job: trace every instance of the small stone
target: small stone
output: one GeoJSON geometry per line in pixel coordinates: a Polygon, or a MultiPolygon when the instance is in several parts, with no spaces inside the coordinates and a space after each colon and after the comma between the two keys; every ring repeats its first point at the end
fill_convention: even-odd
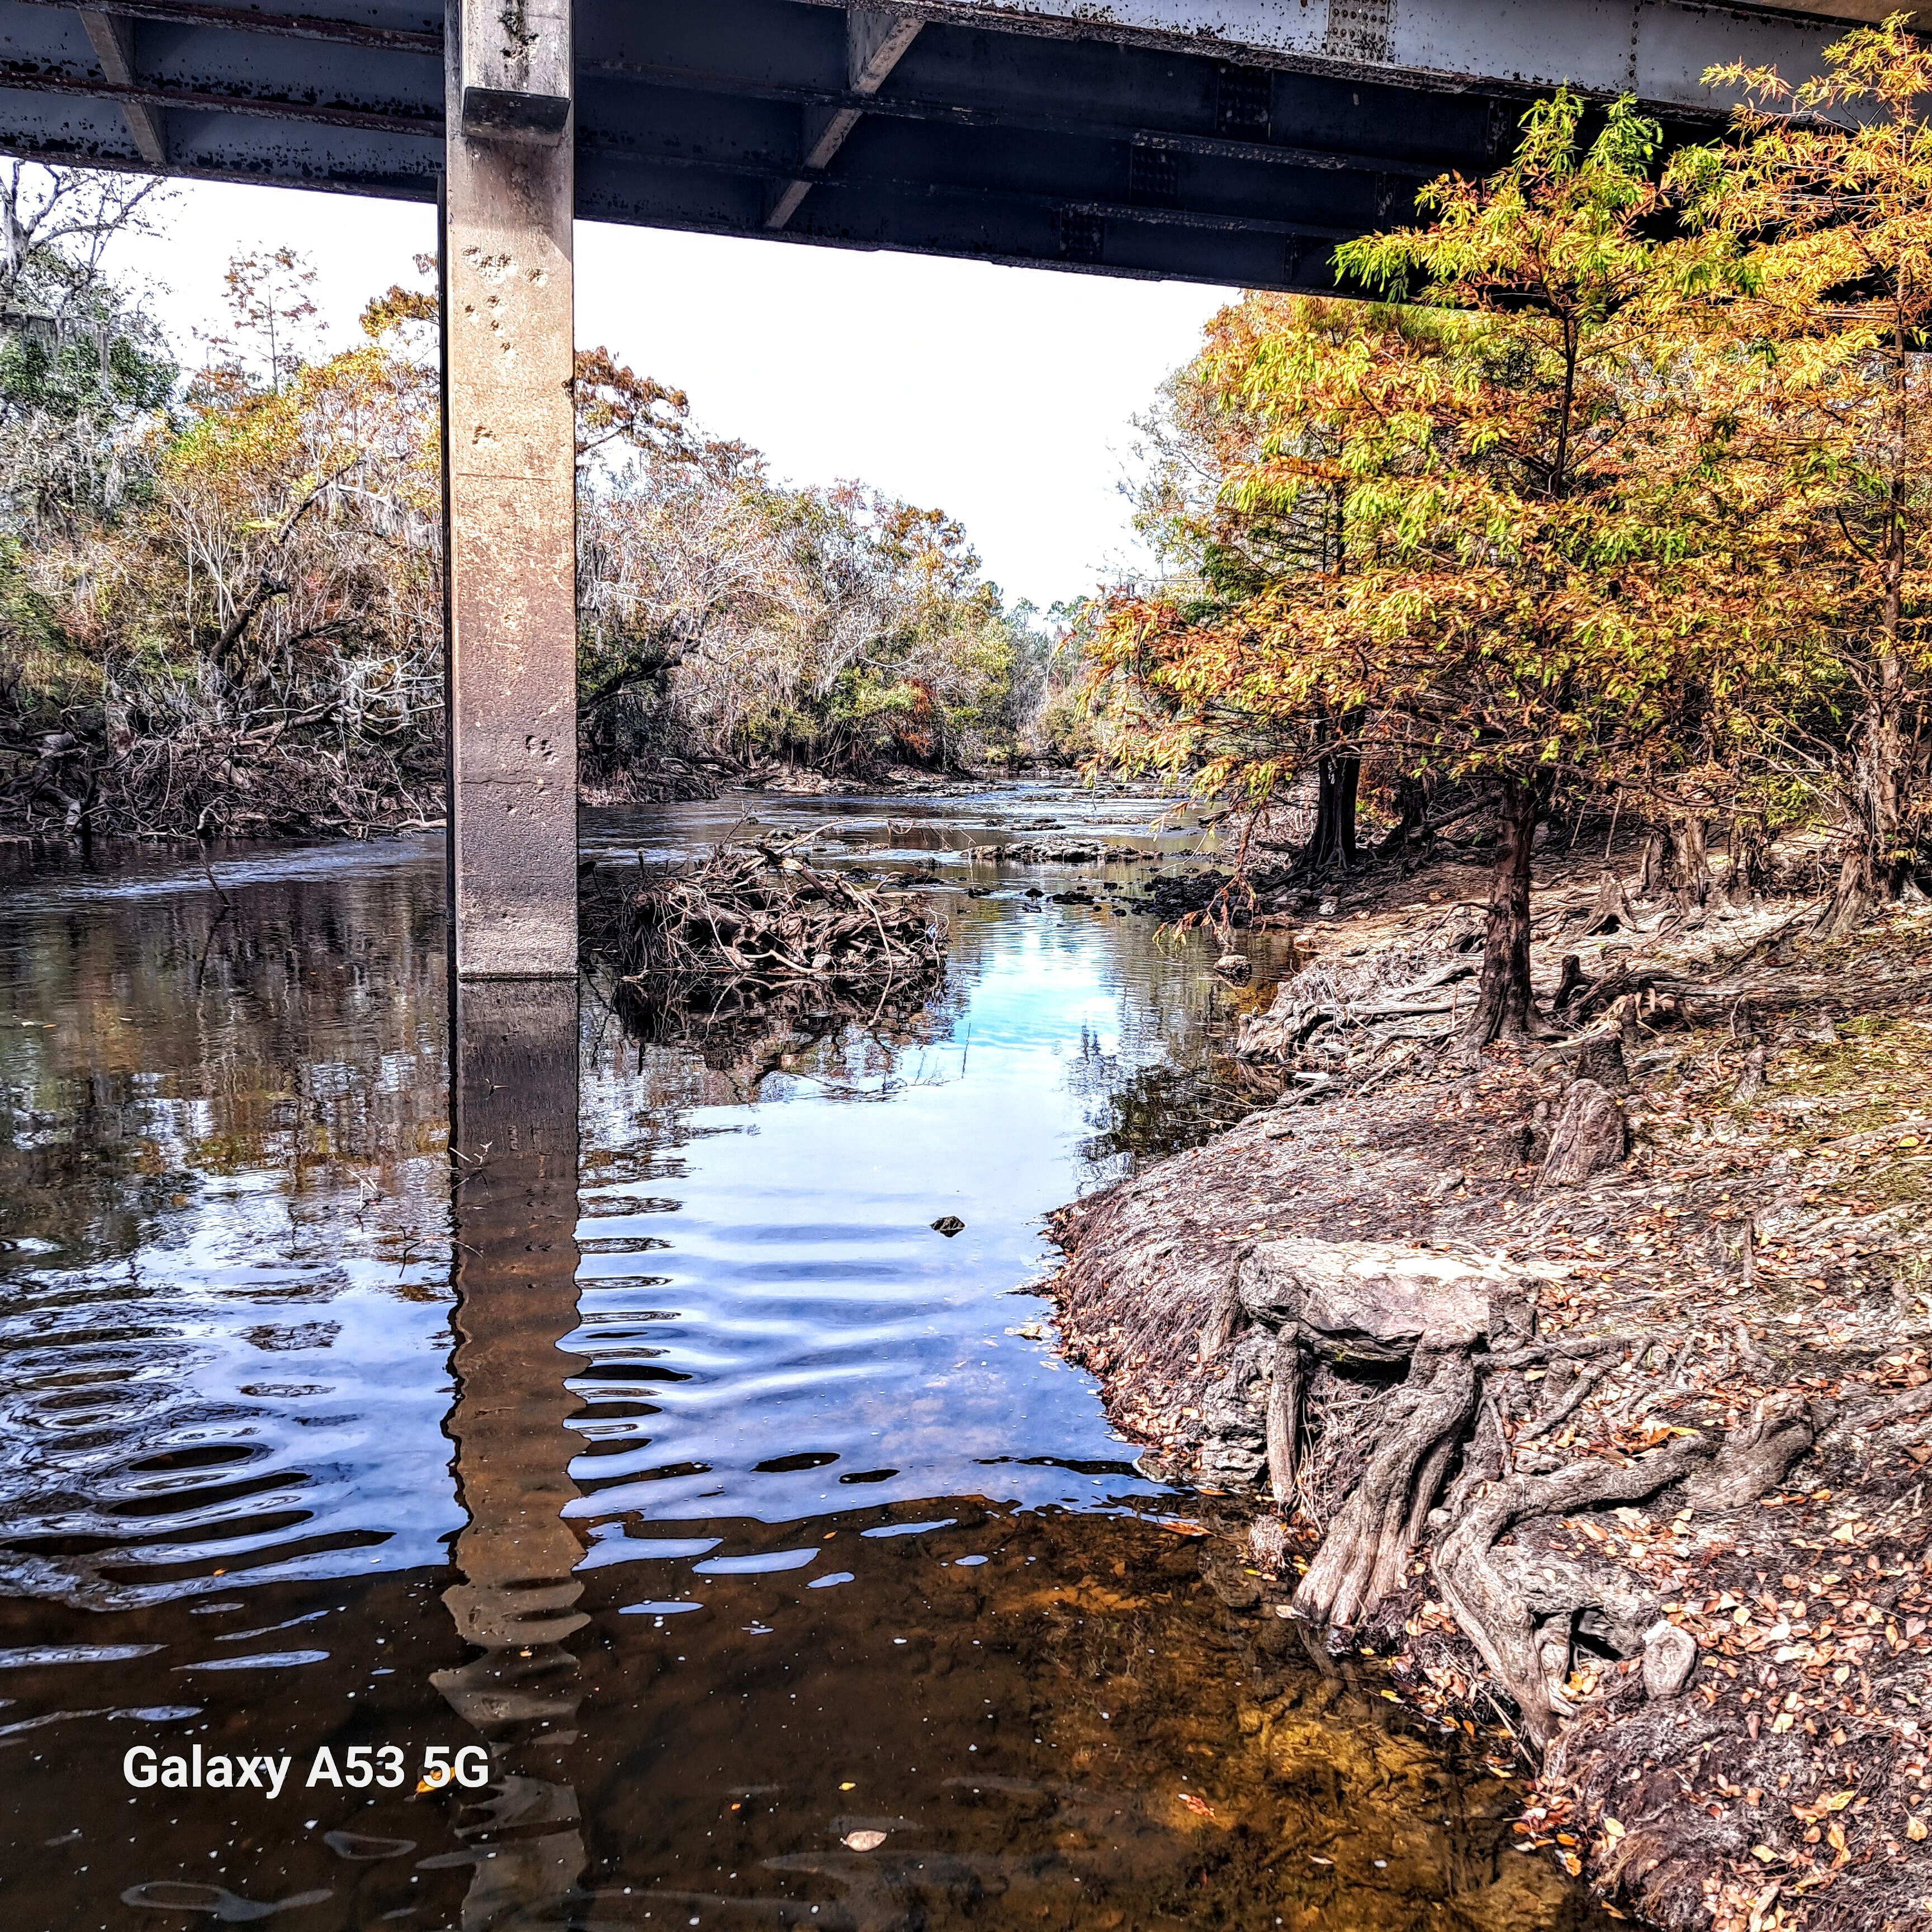
{"type": "Polygon", "coordinates": [[[861,1829],[845,1834],[841,1842],[853,1851],[864,1852],[874,1851],[886,1842],[887,1833],[877,1829],[861,1829]]]}
{"type": "Polygon", "coordinates": [[[938,1218],[930,1224],[932,1228],[950,1239],[964,1231],[966,1225],[962,1220],[955,1215],[947,1214],[938,1218]]]}
{"type": "Polygon", "coordinates": [[[1664,1701],[1679,1695],[1695,1670],[1697,1657],[1696,1644],[1688,1632],[1664,1619],[1644,1633],[1642,1658],[1642,1679],[1646,1696],[1652,1701],[1664,1701]]]}

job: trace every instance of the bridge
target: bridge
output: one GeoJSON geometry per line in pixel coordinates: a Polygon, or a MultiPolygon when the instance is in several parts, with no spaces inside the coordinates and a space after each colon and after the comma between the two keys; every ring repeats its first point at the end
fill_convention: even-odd
{"type": "Polygon", "coordinates": [[[1336,242],[1406,218],[1419,184],[1445,170],[1485,172],[1508,153],[1526,102],[1561,82],[1603,98],[1634,94],[1680,136],[1714,127],[1730,104],[1702,84],[1707,67],[1736,58],[1808,74],[1847,20],[1882,18],[1889,0],[1836,0],[1813,10],[1665,0],[942,0],[850,7],[813,0],[523,0],[432,8],[413,0],[261,1],[122,0],[98,8],[0,0],[0,148],[48,160],[440,202],[444,332],[451,878],[455,969],[464,980],[573,975],[575,969],[574,470],[571,396],[573,220],[656,226],[834,247],[907,250],[1100,274],[1322,291],[1336,242]]]}

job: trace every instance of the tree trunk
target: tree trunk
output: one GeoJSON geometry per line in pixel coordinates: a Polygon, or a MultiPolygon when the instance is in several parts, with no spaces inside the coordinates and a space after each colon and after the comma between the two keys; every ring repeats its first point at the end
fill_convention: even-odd
{"type": "Polygon", "coordinates": [[[1492,874],[1478,1000],[1461,1032],[1464,1042],[1478,1048],[1498,1038],[1518,1039],[1530,1036],[1534,1030],[1530,976],[1530,902],[1534,833],[1549,797],[1549,782],[1540,776],[1527,781],[1508,774],[1502,781],[1498,798],[1501,841],[1492,874]]]}
{"type": "Polygon", "coordinates": [[[1670,828],[1670,881],[1672,897],[1679,911],[1687,911],[1706,905],[1712,880],[1704,820],[1696,814],[1684,814],[1675,818],[1670,828]]]}
{"type": "Polygon", "coordinates": [[[1668,871],[1670,842],[1666,831],[1654,826],[1646,836],[1642,869],[1638,888],[1638,897],[1645,900],[1654,898],[1664,887],[1668,871]]]}
{"type": "Polygon", "coordinates": [[[1764,845],[1760,827],[1739,818],[1732,820],[1727,836],[1728,866],[1724,887],[1725,898],[1733,909],[1746,910],[1754,904],[1767,880],[1764,845]]]}
{"type": "Polygon", "coordinates": [[[1335,866],[1352,870],[1358,862],[1356,821],[1360,759],[1356,754],[1324,754],[1318,760],[1318,788],[1316,825],[1304,856],[1312,869],[1322,871],[1335,866]]]}
{"type": "Polygon", "coordinates": [[[1396,800],[1400,815],[1398,824],[1386,836],[1377,849],[1377,857],[1385,857],[1401,851],[1426,823],[1428,800],[1427,786],[1423,779],[1404,775],[1396,781],[1396,800]]]}
{"type": "Polygon", "coordinates": [[[1820,926],[1826,936],[1841,936],[1856,930],[1874,907],[1904,898],[1912,884],[1912,851],[1904,835],[1904,780],[1906,754],[1903,717],[1905,682],[1903,662],[1895,650],[1888,649],[1880,658],[1873,694],[1861,720],[1849,786],[1853,826],[1837,888],[1820,926]]]}

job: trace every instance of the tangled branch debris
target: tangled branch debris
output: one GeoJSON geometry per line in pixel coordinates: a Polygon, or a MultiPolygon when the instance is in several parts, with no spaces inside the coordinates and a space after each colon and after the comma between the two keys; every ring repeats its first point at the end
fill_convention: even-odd
{"type": "Polygon", "coordinates": [[[440,825],[443,814],[440,701],[422,668],[394,667],[391,686],[377,694],[351,688],[351,672],[338,666],[342,689],[314,704],[258,688],[232,701],[215,701],[189,682],[148,674],[137,692],[119,689],[109,707],[74,706],[49,730],[10,686],[0,682],[0,827],[36,837],[69,838],[91,834],[154,839],[324,835],[356,838],[440,825]]]}
{"type": "Polygon", "coordinates": [[[586,944],[617,962],[627,987],[653,1005],[701,1010],[707,1021],[763,1016],[774,1004],[801,991],[822,993],[818,1006],[896,1011],[921,1004],[944,976],[945,922],[925,895],[889,891],[807,861],[814,833],[722,845],[706,859],[639,884],[586,896],[586,944]]]}

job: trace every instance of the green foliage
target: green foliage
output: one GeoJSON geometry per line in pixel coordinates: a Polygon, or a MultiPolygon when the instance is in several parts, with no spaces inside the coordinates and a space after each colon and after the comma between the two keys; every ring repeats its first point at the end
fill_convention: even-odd
{"type": "Polygon", "coordinates": [[[1516,160],[1489,182],[1438,181],[1422,197],[1432,221],[1343,247],[1337,264],[1365,287],[1418,293],[1424,307],[1257,297],[1216,321],[1195,372],[1196,408],[1216,423],[1220,490],[1200,531],[1198,570],[1180,593],[1118,602],[1103,628],[1097,658],[1126,754],[1247,802],[1264,802],[1339,740],[1392,758],[1402,776],[1605,784],[1704,757],[1758,670],[1726,622],[1724,554],[1687,483],[1702,446],[1695,401],[1673,378],[1682,345],[1684,296],[1722,272],[1723,249],[1664,231],[1653,170],[1658,128],[1622,103],[1586,141],[1582,102],[1566,93],[1532,110],[1516,160]]]}
{"type": "Polygon", "coordinates": [[[71,425],[85,418],[134,418],[164,409],[172,394],[179,371],[165,356],[148,352],[130,336],[104,328],[96,340],[60,342],[42,334],[19,334],[0,346],[0,408],[10,412],[38,412],[57,423],[71,425]]]}

